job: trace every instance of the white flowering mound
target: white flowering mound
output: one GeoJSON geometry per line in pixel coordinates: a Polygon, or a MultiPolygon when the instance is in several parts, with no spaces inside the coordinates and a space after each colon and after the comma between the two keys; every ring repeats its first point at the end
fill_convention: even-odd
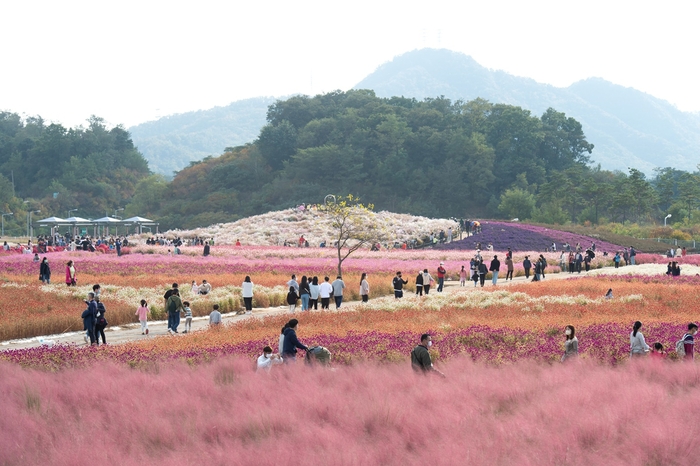
{"type": "MultiPolygon", "coordinates": [[[[334,240],[334,232],[330,224],[330,220],[323,211],[312,210],[300,211],[295,209],[283,210],[246,218],[232,223],[217,224],[208,227],[189,230],[171,230],[164,233],[166,238],[191,238],[196,237],[213,238],[216,245],[235,244],[238,239],[244,245],[256,245],[263,246],[282,245],[285,241],[296,244],[301,234],[313,246],[318,246],[320,242],[325,240],[330,247],[334,240]]],[[[381,211],[375,214],[376,220],[383,231],[389,232],[388,242],[418,240],[433,233],[438,234],[441,229],[447,232],[450,227],[456,232],[459,224],[450,220],[429,218],[381,211]]]]}
{"type": "MultiPolygon", "coordinates": [[[[666,274],[667,268],[666,264],[641,264],[643,265],[627,266],[623,266],[616,269],[612,267],[608,267],[591,271],[588,275],[646,275],[653,276],[666,274]]],[[[693,275],[700,274],[700,267],[692,265],[687,265],[681,264],[681,275],[693,275]]]]}

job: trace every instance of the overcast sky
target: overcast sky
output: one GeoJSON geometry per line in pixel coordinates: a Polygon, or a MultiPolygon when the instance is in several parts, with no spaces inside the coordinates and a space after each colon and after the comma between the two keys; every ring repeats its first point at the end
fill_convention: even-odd
{"type": "Polygon", "coordinates": [[[348,90],[383,63],[404,52],[423,47],[446,48],[468,54],[484,66],[558,86],[565,86],[594,75],[668,100],[684,111],[700,111],[697,13],[700,8],[690,1],[649,2],[616,0],[577,2],[535,0],[525,1],[435,1],[428,2],[350,1],[156,1],[148,0],[111,2],[66,0],[4,1],[0,2],[0,109],[41,117],[70,126],[81,124],[92,114],[105,118],[108,123],[129,126],[170,114],[224,105],[243,98],[348,90]]]}

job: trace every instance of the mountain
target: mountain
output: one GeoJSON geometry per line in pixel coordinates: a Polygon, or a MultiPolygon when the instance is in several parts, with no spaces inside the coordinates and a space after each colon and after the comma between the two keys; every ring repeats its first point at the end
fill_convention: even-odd
{"type": "Polygon", "coordinates": [[[671,167],[691,171],[695,170],[698,161],[697,148],[700,143],[700,116],[678,110],[670,103],[634,89],[617,85],[599,78],[593,78],[577,82],[566,88],[559,88],[529,79],[487,69],[468,56],[448,50],[423,49],[406,53],[381,66],[355,86],[356,89],[373,89],[379,97],[402,96],[420,99],[442,95],[451,99],[471,100],[480,97],[495,103],[504,103],[523,107],[540,116],[550,106],[581,122],[588,141],[596,145],[591,158],[605,169],[626,171],[629,166],[650,174],[655,167],[671,167]]]}
{"type": "Polygon", "coordinates": [[[167,116],[154,121],[144,123],[129,128],[134,143],[148,161],[150,169],[169,176],[187,166],[190,162],[200,160],[209,155],[221,155],[226,147],[235,147],[255,140],[265,123],[268,108],[276,99],[269,97],[259,97],[234,102],[227,106],[167,116]]]}

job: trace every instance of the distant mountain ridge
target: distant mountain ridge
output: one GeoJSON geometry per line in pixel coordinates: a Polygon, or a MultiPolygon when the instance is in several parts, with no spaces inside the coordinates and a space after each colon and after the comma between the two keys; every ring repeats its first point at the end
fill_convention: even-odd
{"type": "Polygon", "coordinates": [[[700,160],[696,150],[700,142],[700,116],[679,110],[668,102],[637,90],[617,85],[599,78],[585,79],[565,88],[539,83],[532,79],[514,76],[502,71],[492,71],[480,65],[468,55],[443,49],[423,49],[406,53],[381,66],[354,87],[358,89],[373,89],[379,97],[402,96],[420,99],[442,95],[451,99],[471,100],[480,97],[495,103],[503,103],[520,106],[540,115],[550,106],[581,122],[588,141],[596,145],[591,158],[604,168],[624,170],[632,166],[650,174],[655,167],[671,167],[693,171],[700,160]]]}

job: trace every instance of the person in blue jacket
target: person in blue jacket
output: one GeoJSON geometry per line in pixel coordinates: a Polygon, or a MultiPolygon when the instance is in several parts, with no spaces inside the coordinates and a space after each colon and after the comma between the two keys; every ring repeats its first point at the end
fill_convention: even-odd
{"type": "Polygon", "coordinates": [[[94,299],[95,295],[91,291],[88,295],[88,301],[86,301],[87,307],[82,314],[84,325],[85,330],[87,330],[91,345],[96,345],[95,330],[96,321],[97,315],[97,305],[94,299]]]}
{"type": "Polygon", "coordinates": [[[298,323],[298,319],[292,319],[288,322],[288,326],[284,331],[283,354],[282,356],[285,363],[292,363],[296,362],[297,349],[307,350],[308,348],[298,340],[296,333],[298,323]]]}

